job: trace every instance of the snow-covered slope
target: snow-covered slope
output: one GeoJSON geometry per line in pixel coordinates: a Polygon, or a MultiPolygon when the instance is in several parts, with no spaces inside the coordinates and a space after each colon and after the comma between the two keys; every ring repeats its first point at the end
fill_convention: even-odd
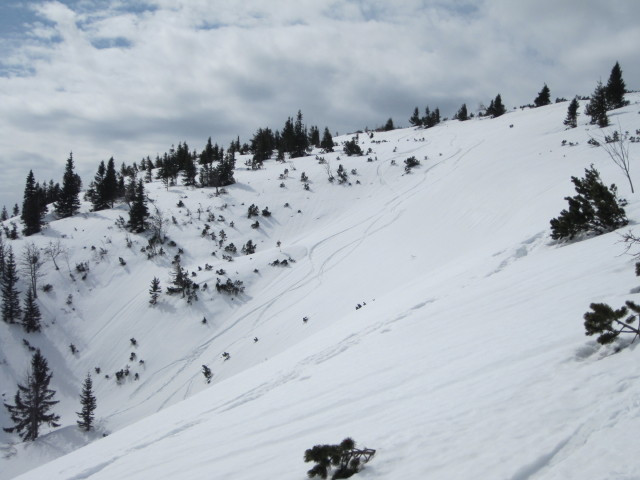
{"type": "MultiPolygon", "coordinates": [[[[24,446],[3,432],[0,478],[9,478],[110,432],[109,436],[21,476],[25,479],[224,478],[305,478],[304,450],[318,443],[336,443],[349,436],[378,453],[359,476],[372,479],[458,478],[563,479],[640,478],[632,434],[640,428],[640,371],[634,346],[614,354],[583,335],[582,316],[592,301],[603,301],[617,307],[635,296],[634,258],[625,255],[617,232],[564,245],[550,242],[548,221],[566,207],[565,196],[574,194],[570,176],[581,176],[591,163],[627,198],[632,230],[640,215],[640,204],[604,151],[587,145],[588,138],[606,133],[583,122],[577,129],[563,130],[567,103],[466,122],[449,121],[431,129],[405,129],[358,136],[365,156],[322,155],[334,173],[341,163],[349,173],[350,184],[328,183],[326,167],[312,156],[251,171],[238,159],[235,184],[217,198],[212,190],[147,184],[148,196],[170,221],[169,236],[178,245],[150,261],[142,251],[147,239],[119,229],[115,223],[125,207],[51,222],[42,235],[10,242],[17,253],[28,240],[42,246],[59,238],[69,253],[58,272],[48,263],[46,279],[54,291],[39,296],[47,326],[43,334],[25,334],[15,326],[0,325],[2,399],[12,401],[16,382],[22,381],[31,355],[22,340],[41,349],[52,367],[63,426],[24,446]],[[157,306],[150,307],[148,289],[154,275],[167,287],[174,255],[182,248],[181,261],[202,287],[198,301],[189,306],[183,298],[163,294],[157,306]],[[75,428],[81,382],[90,370],[98,401],[99,432],[87,437],[75,428]],[[255,254],[223,260],[224,251],[203,232],[207,223],[217,236],[222,228],[239,250],[250,239],[258,246],[255,254]],[[246,292],[236,297],[218,294],[213,285],[228,278],[244,281],[246,292]],[[250,204],[271,210],[272,217],[246,218],[250,204]],[[405,175],[403,161],[414,155],[422,164],[405,175]],[[128,365],[131,373],[121,385],[116,384],[114,373],[128,365]],[[208,365],[215,374],[210,385],[204,381],[201,365],[208,365]],[[84,281],[73,268],[86,261],[90,269],[84,281]],[[303,171],[310,177],[310,191],[305,191],[299,177],[303,171]],[[275,260],[294,259],[287,268],[268,265],[275,260]]],[[[631,105],[610,114],[613,125],[634,133],[640,126],[639,95],[631,94],[631,105]]],[[[3,408],[0,423],[9,424],[3,408]]]]}

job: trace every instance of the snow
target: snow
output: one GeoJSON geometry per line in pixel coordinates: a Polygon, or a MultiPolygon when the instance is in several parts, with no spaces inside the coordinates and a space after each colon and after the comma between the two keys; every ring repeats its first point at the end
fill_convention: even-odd
{"type": "MultiPolygon", "coordinates": [[[[4,402],[12,402],[16,382],[22,381],[31,355],[21,339],[41,348],[51,367],[63,425],[29,444],[1,432],[0,479],[77,479],[264,478],[303,479],[311,465],[303,462],[304,451],[319,443],[337,443],[348,436],[377,452],[357,478],[634,479],[640,475],[632,434],[640,429],[640,370],[635,343],[621,350],[601,347],[583,332],[582,317],[591,302],[605,302],[617,307],[637,296],[633,257],[625,254],[617,232],[566,244],[550,240],[549,220],[567,206],[564,197],[574,193],[570,179],[593,163],[606,184],[615,183],[628,201],[629,230],[635,231],[640,209],[624,177],[602,150],[587,145],[588,138],[605,134],[581,117],[578,129],[564,130],[567,103],[513,111],[499,118],[447,122],[430,129],[404,129],[359,136],[364,157],[346,157],[343,153],[323,154],[334,172],[341,162],[350,173],[351,186],[328,183],[325,169],[313,156],[279,164],[269,160],[262,171],[246,170],[241,156],[236,165],[236,184],[218,198],[209,190],[147,184],[149,195],[168,218],[177,218],[167,233],[184,251],[181,264],[210,286],[192,306],[177,296],[162,295],[157,306],[149,307],[149,284],[156,275],[166,288],[175,248],[165,247],[169,255],[148,260],[140,251],[147,239],[116,228],[115,219],[127,216],[126,207],[94,213],[85,205],[83,215],[50,223],[43,234],[10,242],[17,254],[26,240],[41,246],[59,238],[69,253],[57,272],[49,262],[43,282],[54,286],[38,298],[47,326],[43,334],[25,334],[17,327],[0,324],[0,384],[4,402]],[[98,430],[88,435],[75,428],[82,380],[91,371],[98,402],[98,430]],[[223,228],[238,249],[251,238],[258,247],[256,253],[226,262],[212,240],[200,236],[206,222],[216,234],[223,228]],[[235,298],[217,294],[214,287],[219,267],[246,285],[245,293],[235,298]],[[269,208],[273,217],[257,217],[261,228],[253,230],[246,209],[252,204],[269,208]],[[140,377],[117,386],[113,373],[127,365],[140,377]],[[68,271],[84,260],[91,266],[86,281],[68,271]],[[405,175],[402,161],[413,154],[422,164],[405,175]],[[213,370],[213,381],[207,385],[200,369],[204,363],[213,370]],[[226,218],[208,222],[200,206],[226,218]],[[310,178],[310,191],[305,191],[299,179],[303,170],[310,178]],[[271,267],[269,262],[293,258],[289,267],[271,267]],[[74,357],[68,348],[71,342],[80,350],[74,357]],[[561,147],[562,139],[579,145],[561,147]],[[288,179],[277,178],[288,167],[288,179]]],[[[611,113],[612,124],[633,133],[640,127],[639,94],[630,94],[631,105],[611,113]]],[[[1,409],[0,424],[9,425],[6,409],[1,409]]]]}

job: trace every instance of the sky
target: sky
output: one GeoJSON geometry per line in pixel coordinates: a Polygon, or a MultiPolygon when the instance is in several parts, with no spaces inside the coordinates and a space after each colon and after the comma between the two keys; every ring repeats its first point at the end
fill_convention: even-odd
{"type": "Polygon", "coordinates": [[[613,65],[619,60],[628,89],[640,89],[637,47],[640,37],[640,2],[633,0],[598,1],[512,0],[406,0],[399,2],[380,0],[248,0],[238,1],[206,0],[80,0],[46,1],[2,0],[0,10],[0,206],[21,203],[25,180],[30,168],[38,181],[60,181],[70,151],[86,187],[101,161],[113,156],[117,164],[138,162],[144,157],[164,153],[174,144],[186,141],[192,150],[202,151],[208,137],[225,147],[238,135],[244,144],[259,127],[282,128],[286,119],[301,110],[306,124],[341,133],[382,126],[390,116],[398,126],[406,126],[414,108],[439,107],[442,115],[451,117],[463,102],[474,112],[500,93],[507,109],[531,103],[546,82],[553,98],[591,94],[598,80],[606,81],[613,65]]]}

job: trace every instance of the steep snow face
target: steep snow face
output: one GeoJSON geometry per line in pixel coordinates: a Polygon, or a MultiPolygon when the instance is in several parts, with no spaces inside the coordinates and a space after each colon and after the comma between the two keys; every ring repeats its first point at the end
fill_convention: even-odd
{"type": "MultiPolygon", "coordinates": [[[[640,212],[623,176],[602,150],[586,144],[590,136],[601,137],[606,132],[583,123],[577,129],[563,130],[566,103],[485,119],[446,122],[429,130],[405,129],[357,137],[366,155],[323,154],[322,164],[313,156],[249,171],[238,158],[235,184],[219,197],[212,190],[147,184],[151,209],[169,219],[168,235],[176,246],[165,245],[166,256],[146,257],[147,236],[130,234],[116,226],[118,216],[128,217],[126,207],[83,215],[50,223],[41,235],[9,242],[17,253],[31,240],[40,247],[59,240],[66,250],[57,272],[49,262],[42,280],[54,289],[38,296],[46,325],[43,334],[25,334],[16,327],[0,325],[2,400],[10,402],[31,358],[23,340],[42,350],[52,367],[63,426],[26,446],[3,432],[0,478],[9,478],[90,442],[87,446],[21,476],[25,479],[202,478],[302,478],[311,465],[302,463],[304,450],[320,443],[337,443],[347,436],[378,451],[361,475],[370,479],[459,478],[637,478],[640,472],[631,436],[640,426],[640,371],[634,346],[620,350],[601,348],[583,333],[582,316],[591,302],[607,302],[616,307],[635,297],[634,258],[625,254],[617,232],[564,245],[550,241],[549,220],[566,207],[565,196],[574,194],[570,178],[594,163],[605,183],[616,183],[625,198],[632,231],[640,212]],[[148,289],[154,276],[167,288],[175,254],[200,288],[195,303],[163,292],[156,306],[150,306],[148,289]],[[75,428],[82,380],[91,371],[98,401],[98,431],[86,436],[75,428]],[[216,280],[242,281],[246,291],[233,297],[215,292],[216,280]],[[349,172],[348,184],[329,183],[327,169],[335,173],[340,164],[349,172]],[[251,204],[268,209],[273,215],[246,218],[251,204]],[[414,155],[422,164],[405,174],[404,159],[414,155]],[[258,247],[254,254],[242,255],[240,249],[250,238],[258,247]],[[114,373],[127,367],[130,374],[118,385],[114,373]],[[202,364],[213,371],[210,385],[204,380],[202,364]],[[300,180],[302,171],[310,178],[308,191],[300,180]],[[74,266],[87,263],[86,279],[74,266]],[[232,242],[239,253],[223,250],[232,242]],[[288,267],[269,265],[287,259],[288,267]]],[[[614,126],[633,133],[640,128],[639,95],[633,93],[630,106],[611,113],[614,126]]],[[[631,144],[632,159],[638,152],[637,144],[631,144]]],[[[4,408],[0,421],[9,424],[4,408]]]]}

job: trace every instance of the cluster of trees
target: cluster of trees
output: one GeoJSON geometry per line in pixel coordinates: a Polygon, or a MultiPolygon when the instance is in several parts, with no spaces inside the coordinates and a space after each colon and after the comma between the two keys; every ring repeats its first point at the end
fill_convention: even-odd
{"type": "MultiPolygon", "coordinates": [[[[24,384],[18,384],[18,389],[15,395],[13,404],[4,403],[13,425],[2,429],[9,433],[17,432],[24,441],[35,441],[39,436],[42,424],[58,428],[60,417],[51,410],[60,401],[54,400],[55,392],[50,386],[52,375],[47,361],[38,348],[31,359],[31,369],[27,375],[24,384]]],[[[80,419],[76,422],[80,429],[88,431],[94,428],[94,413],[97,406],[97,402],[94,394],[91,376],[88,374],[83,384],[80,400],[82,407],[81,411],[76,413],[80,419]]]]}
{"type": "Polygon", "coordinates": [[[412,126],[429,128],[435,126],[441,122],[441,118],[439,108],[437,108],[432,112],[428,105],[425,109],[425,113],[424,116],[420,116],[419,108],[416,106],[412,115],[409,119],[409,121],[412,126]]]}
{"type": "Polygon", "coordinates": [[[36,302],[37,296],[37,281],[42,276],[41,271],[44,261],[41,251],[33,244],[25,245],[20,264],[21,271],[29,277],[29,285],[22,307],[20,303],[20,292],[17,288],[19,279],[16,260],[12,247],[5,245],[0,236],[0,286],[2,301],[1,313],[3,321],[8,324],[20,324],[27,333],[40,331],[42,318],[40,310],[36,302]]]}
{"type": "Polygon", "coordinates": [[[617,61],[611,71],[609,79],[606,85],[603,85],[601,81],[598,82],[596,88],[591,96],[591,99],[585,110],[586,114],[591,117],[590,124],[596,124],[600,127],[605,127],[609,125],[609,121],[607,111],[610,110],[620,108],[628,104],[623,97],[626,92],[626,86],[622,76],[622,69],[617,61]]]}
{"type": "Polygon", "coordinates": [[[270,159],[275,151],[278,160],[283,161],[288,154],[290,158],[298,158],[306,155],[310,147],[321,148],[328,152],[333,152],[334,142],[329,130],[326,126],[321,139],[318,126],[312,126],[308,128],[304,125],[302,112],[298,111],[295,120],[289,116],[281,131],[273,131],[269,128],[259,128],[254,135],[247,149],[253,156],[251,166],[255,169],[261,168],[264,161],[270,159]]]}

